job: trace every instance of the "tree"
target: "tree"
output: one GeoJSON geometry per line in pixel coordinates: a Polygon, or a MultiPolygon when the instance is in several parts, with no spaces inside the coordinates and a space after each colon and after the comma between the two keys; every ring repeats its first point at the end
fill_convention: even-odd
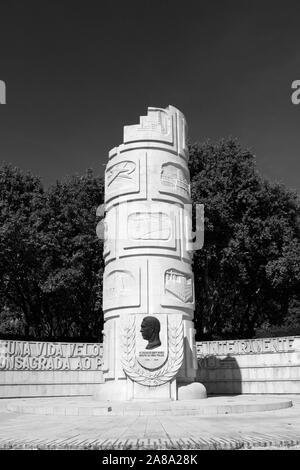
{"type": "Polygon", "coordinates": [[[248,151],[243,150],[236,140],[228,139],[214,145],[210,143],[196,144],[190,147],[190,165],[192,197],[194,202],[205,203],[205,244],[202,250],[195,253],[194,260],[196,303],[196,327],[199,338],[234,338],[253,337],[256,329],[266,321],[270,324],[281,324],[288,315],[289,303],[294,296],[299,294],[299,270],[300,254],[299,231],[299,200],[297,195],[279,185],[268,182],[262,179],[256,170],[253,155],[248,151]]]}
{"type": "Polygon", "coordinates": [[[36,258],[35,241],[33,227],[38,208],[43,197],[43,189],[39,179],[29,174],[23,174],[21,170],[10,165],[3,165],[0,169],[0,271],[1,280],[0,285],[1,316],[7,318],[12,311],[24,335],[28,335],[30,326],[36,313],[34,299],[36,295],[36,271],[38,267],[36,258]]]}
{"type": "Polygon", "coordinates": [[[102,246],[95,233],[96,219],[96,209],[103,201],[103,183],[101,178],[95,178],[90,170],[85,176],[71,178],[63,183],[57,183],[44,192],[39,179],[6,164],[0,171],[1,196],[0,265],[1,284],[0,289],[2,328],[3,333],[12,334],[12,313],[14,319],[18,318],[18,333],[27,338],[50,339],[75,338],[100,340],[103,320],[101,307],[102,289],[102,246]]]}
{"type": "Polygon", "coordinates": [[[49,189],[46,195],[45,205],[41,214],[41,223],[38,228],[41,237],[45,258],[45,276],[40,286],[44,296],[47,300],[45,314],[48,327],[52,333],[57,337],[69,336],[78,338],[100,340],[102,328],[102,283],[103,261],[102,254],[103,246],[96,234],[96,208],[103,203],[103,183],[102,179],[94,177],[90,170],[85,176],[72,178],[63,183],[58,183],[49,189]]]}

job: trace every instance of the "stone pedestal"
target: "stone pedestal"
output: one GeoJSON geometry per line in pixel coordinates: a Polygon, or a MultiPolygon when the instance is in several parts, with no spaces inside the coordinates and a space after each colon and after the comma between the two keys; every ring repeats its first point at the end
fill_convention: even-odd
{"type": "Polygon", "coordinates": [[[104,364],[103,368],[105,383],[99,387],[97,395],[98,399],[121,400],[177,400],[181,395],[185,398],[203,398],[206,394],[203,386],[187,387],[195,382],[197,371],[197,362],[193,323],[194,301],[194,282],[192,268],[191,222],[191,204],[185,117],[175,108],[170,105],[167,109],[149,108],[147,116],[142,116],[138,125],[125,126],[123,144],[111,150],[105,173],[105,242],[104,247],[105,269],[103,281],[104,340],[104,364]]]}

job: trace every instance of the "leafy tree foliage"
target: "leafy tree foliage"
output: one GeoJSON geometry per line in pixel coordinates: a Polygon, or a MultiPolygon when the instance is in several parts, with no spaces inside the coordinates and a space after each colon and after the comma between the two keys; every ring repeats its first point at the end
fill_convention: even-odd
{"type": "Polygon", "coordinates": [[[299,200],[296,195],[282,186],[263,180],[256,171],[254,157],[249,151],[243,150],[235,140],[230,139],[214,145],[210,143],[197,144],[190,146],[190,164],[192,197],[194,202],[205,203],[205,243],[203,249],[194,254],[194,267],[196,283],[196,327],[199,338],[238,338],[253,337],[257,328],[263,325],[281,325],[289,319],[289,307],[300,294],[300,247],[299,200]]]}
{"type": "Polygon", "coordinates": [[[95,233],[96,209],[103,200],[103,182],[89,171],[85,176],[71,178],[62,183],[58,182],[44,192],[39,179],[28,174],[24,175],[19,169],[6,165],[1,168],[0,179],[1,189],[0,268],[1,280],[0,289],[1,309],[0,326],[2,333],[8,336],[20,334],[27,338],[52,339],[80,338],[82,340],[99,340],[101,336],[102,322],[101,300],[102,296],[102,245],[95,233]]]}

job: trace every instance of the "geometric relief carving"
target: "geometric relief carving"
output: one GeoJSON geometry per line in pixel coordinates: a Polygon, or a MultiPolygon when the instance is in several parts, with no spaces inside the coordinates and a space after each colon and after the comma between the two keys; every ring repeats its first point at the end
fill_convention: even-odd
{"type": "Polygon", "coordinates": [[[188,303],[193,301],[193,288],[192,277],[186,274],[181,272],[174,269],[170,269],[165,272],[165,277],[164,281],[165,291],[184,302],[184,303],[188,303]]]}
{"type": "Polygon", "coordinates": [[[138,125],[124,126],[124,143],[132,142],[142,140],[156,140],[165,142],[172,143],[173,139],[172,118],[168,111],[163,109],[155,108],[148,108],[148,112],[147,116],[140,116],[140,122],[138,125]]]}
{"type": "Polygon", "coordinates": [[[133,292],[136,292],[136,288],[134,276],[128,271],[124,270],[115,270],[109,274],[105,280],[105,293],[106,299],[111,299],[117,297],[131,297],[133,292]]]}
{"type": "Polygon", "coordinates": [[[149,110],[148,115],[140,117],[140,126],[136,128],[137,131],[141,131],[146,130],[153,132],[157,132],[163,135],[169,134],[171,126],[171,120],[167,113],[163,110],[149,110]]]}
{"type": "Polygon", "coordinates": [[[108,169],[106,173],[107,179],[107,187],[114,186],[121,187],[130,185],[133,181],[135,176],[136,164],[131,161],[124,161],[114,165],[108,169]]]}
{"type": "Polygon", "coordinates": [[[161,183],[163,186],[167,186],[171,188],[176,192],[183,194],[185,196],[189,196],[189,184],[188,177],[186,171],[181,167],[171,163],[166,164],[162,165],[161,174],[161,183]]]}
{"type": "Polygon", "coordinates": [[[128,220],[128,238],[135,240],[168,240],[171,235],[171,229],[170,220],[168,215],[160,212],[154,213],[136,212],[129,215],[128,220]]]}

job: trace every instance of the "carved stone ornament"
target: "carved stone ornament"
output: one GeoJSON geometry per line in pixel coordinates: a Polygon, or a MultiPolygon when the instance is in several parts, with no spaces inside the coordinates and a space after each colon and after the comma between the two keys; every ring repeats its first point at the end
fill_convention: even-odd
{"type": "Polygon", "coordinates": [[[134,381],[142,385],[149,386],[158,386],[170,381],[176,376],[182,364],[184,352],[183,333],[183,324],[182,319],[174,321],[173,322],[169,316],[168,327],[168,359],[162,366],[154,370],[149,370],[141,366],[136,357],[136,332],[135,315],[131,315],[128,320],[128,323],[124,329],[122,336],[123,350],[122,365],[126,375],[134,381]]]}
{"type": "Polygon", "coordinates": [[[192,277],[185,273],[172,269],[166,271],[165,276],[165,291],[185,303],[192,302],[193,300],[193,290],[192,277]]]}

